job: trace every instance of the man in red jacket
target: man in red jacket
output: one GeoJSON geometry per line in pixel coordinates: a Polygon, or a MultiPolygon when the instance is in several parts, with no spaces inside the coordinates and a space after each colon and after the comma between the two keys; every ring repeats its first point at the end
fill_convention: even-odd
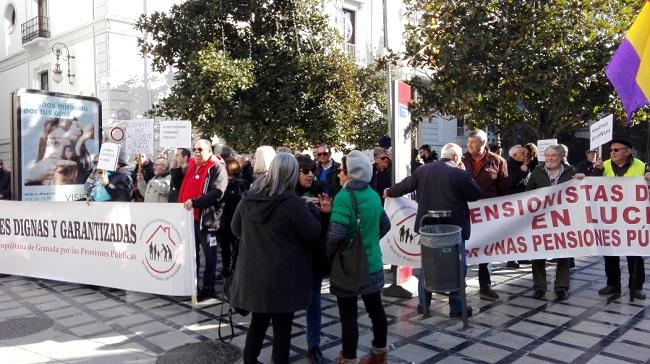
{"type": "MultiPolygon", "coordinates": [[[[487,140],[487,135],[485,131],[477,129],[469,133],[467,142],[468,152],[463,155],[462,160],[466,170],[471,174],[481,189],[481,199],[505,195],[508,193],[508,175],[507,162],[501,157],[491,152],[486,148],[487,140]]],[[[480,297],[489,300],[497,300],[500,296],[491,288],[490,271],[488,264],[479,264],[479,273],[480,297]]]]}

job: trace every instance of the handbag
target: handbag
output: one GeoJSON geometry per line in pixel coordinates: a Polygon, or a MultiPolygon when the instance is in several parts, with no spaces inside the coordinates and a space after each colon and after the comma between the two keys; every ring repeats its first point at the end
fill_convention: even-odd
{"type": "Polygon", "coordinates": [[[353,190],[348,188],[355,214],[354,234],[349,243],[339,249],[334,256],[331,269],[330,280],[335,287],[348,292],[357,292],[363,287],[370,283],[370,276],[368,270],[368,261],[362,240],[360,226],[360,217],[357,200],[353,190]]]}

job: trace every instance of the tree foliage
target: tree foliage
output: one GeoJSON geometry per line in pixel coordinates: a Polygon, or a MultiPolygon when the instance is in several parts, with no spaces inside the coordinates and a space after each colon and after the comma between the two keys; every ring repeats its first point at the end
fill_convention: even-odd
{"type": "MultiPolygon", "coordinates": [[[[406,28],[407,48],[405,57],[412,66],[426,70],[428,74],[413,79],[412,84],[423,97],[414,104],[414,114],[422,116],[437,112],[463,118],[469,126],[503,130],[515,124],[522,123],[540,139],[555,136],[563,132],[585,126],[587,122],[613,112],[618,120],[626,120],[621,105],[604,73],[604,69],[644,1],[640,0],[534,0],[485,0],[480,2],[465,0],[408,0],[409,15],[417,15],[421,21],[406,28]]],[[[641,110],[635,117],[636,121],[647,120],[647,113],[641,110]]]]}
{"type": "Polygon", "coordinates": [[[153,69],[160,72],[173,68],[175,81],[169,94],[149,111],[154,115],[188,119],[207,136],[217,134],[236,149],[251,150],[262,144],[303,149],[320,141],[342,147],[352,144],[360,148],[369,148],[386,129],[385,96],[381,77],[366,69],[361,69],[341,51],[339,34],[329,26],[320,0],[291,0],[283,1],[261,0],[234,1],[230,0],[211,1],[189,0],[171,8],[169,12],[141,16],[136,27],[146,35],[139,40],[141,54],[151,56],[153,69]]]}

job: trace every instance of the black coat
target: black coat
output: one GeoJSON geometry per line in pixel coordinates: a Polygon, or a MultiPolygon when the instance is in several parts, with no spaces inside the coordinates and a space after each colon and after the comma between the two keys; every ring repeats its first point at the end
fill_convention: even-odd
{"type": "Polygon", "coordinates": [[[109,178],[109,184],[105,187],[108,193],[111,197],[111,201],[130,202],[133,196],[133,192],[132,187],[133,182],[129,173],[126,169],[126,167],[120,167],[117,172],[113,172],[109,178]]]}
{"type": "Polygon", "coordinates": [[[313,279],[310,252],[320,239],[320,220],[318,210],[312,205],[307,203],[293,191],[287,191],[278,196],[269,197],[265,194],[247,191],[237,207],[231,223],[232,232],[240,238],[239,254],[234,271],[230,300],[234,307],[258,313],[287,313],[305,309],[310,303],[313,279]]]}
{"type": "Polygon", "coordinates": [[[450,224],[462,227],[462,236],[465,240],[469,239],[471,230],[469,215],[468,201],[477,201],[481,195],[481,190],[470,173],[450,165],[448,159],[442,159],[429,164],[423,165],[416,170],[414,175],[407,177],[388,190],[388,197],[398,197],[417,190],[418,202],[418,210],[414,230],[418,232],[421,217],[425,215],[429,210],[451,210],[451,218],[447,220],[450,224]]]}
{"type": "MultiPolygon", "coordinates": [[[[329,196],[333,199],[338,192],[341,188],[340,181],[338,176],[338,172],[341,167],[340,163],[332,160],[332,165],[329,170],[326,181],[319,181],[324,185],[322,190],[327,191],[329,196]]],[[[319,179],[323,170],[322,166],[319,163],[315,176],[319,179]]]]}
{"type": "Polygon", "coordinates": [[[0,170],[0,194],[3,196],[0,199],[9,200],[11,199],[11,180],[10,173],[7,171],[3,169],[4,170],[0,170]]]}
{"type": "Polygon", "coordinates": [[[526,188],[530,174],[530,170],[525,171],[521,170],[522,162],[517,161],[512,158],[507,159],[508,167],[508,194],[514,194],[524,192],[526,188]]]}

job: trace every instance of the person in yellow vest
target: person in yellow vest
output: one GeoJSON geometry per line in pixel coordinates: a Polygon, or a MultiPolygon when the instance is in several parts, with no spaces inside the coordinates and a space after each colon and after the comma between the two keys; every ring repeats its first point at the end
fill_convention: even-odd
{"type": "MultiPolygon", "coordinates": [[[[632,155],[632,143],[628,140],[621,138],[615,138],[611,141],[610,152],[610,159],[604,161],[600,160],[595,161],[593,165],[594,169],[592,176],[616,177],[641,177],[645,176],[646,180],[650,180],[650,173],[646,172],[646,164],[632,155]]],[[[643,286],[645,279],[645,270],[643,257],[635,256],[627,256],[629,276],[629,280],[630,298],[643,300],[646,296],[643,290],[643,286]]],[[[617,256],[605,256],[605,270],[607,278],[607,285],[598,292],[601,295],[621,294],[621,283],[620,258],[617,256]]]]}

